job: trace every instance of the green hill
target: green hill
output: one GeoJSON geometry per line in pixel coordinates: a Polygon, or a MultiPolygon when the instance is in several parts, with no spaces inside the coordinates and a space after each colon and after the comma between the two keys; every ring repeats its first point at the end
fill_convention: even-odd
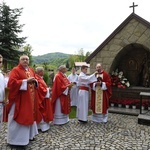
{"type": "Polygon", "coordinates": [[[43,64],[45,63],[49,65],[53,68],[57,68],[59,65],[63,65],[67,63],[65,62],[67,62],[70,55],[71,54],[67,54],[59,52],[54,52],[56,53],[50,53],[42,55],[36,56],[32,56],[33,62],[33,64],[37,65],[38,64],[43,64]]]}

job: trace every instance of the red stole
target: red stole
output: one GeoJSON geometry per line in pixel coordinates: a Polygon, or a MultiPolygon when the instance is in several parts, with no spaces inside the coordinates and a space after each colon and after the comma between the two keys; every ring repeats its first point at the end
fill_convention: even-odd
{"type": "Polygon", "coordinates": [[[55,78],[52,89],[52,103],[54,113],[55,111],[55,104],[57,99],[60,98],[61,108],[61,112],[65,114],[69,114],[71,110],[70,97],[69,93],[68,91],[68,95],[64,95],[63,93],[66,89],[68,84],[70,84],[70,82],[65,75],[60,72],[58,72],[55,77],[55,78]]]}
{"type": "MultiPolygon", "coordinates": [[[[109,100],[112,94],[111,85],[111,79],[109,75],[104,71],[103,72],[103,82],[107,83],[106,84],[107,90],[103,90],[103,94],[102,103],[103,104],[102,109],[102,113],[104,114],[108,113],[106,112],[109,107],[109,100]]],[[[91,108],[93,112],[94,114],[95,112],[95,91],[93,90],[91,90],[91,108]]],[[[93,83],[89,85],[92,87],[93,85],[93,83]]]]}

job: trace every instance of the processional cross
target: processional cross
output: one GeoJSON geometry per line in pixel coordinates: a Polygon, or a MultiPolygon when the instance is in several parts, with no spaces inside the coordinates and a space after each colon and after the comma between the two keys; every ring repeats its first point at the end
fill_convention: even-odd
{"type": "Polygon", "coordinates": [[[138,5],[134,5],[134,1],[132,6],[129,6],[129,8],[132,8],[133,6],[133,14],[134,12],[135,7],[139,6],[138,5]]]}

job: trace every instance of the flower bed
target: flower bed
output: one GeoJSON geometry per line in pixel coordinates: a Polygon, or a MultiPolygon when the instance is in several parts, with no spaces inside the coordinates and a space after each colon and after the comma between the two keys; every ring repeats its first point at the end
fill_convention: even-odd
{"type": "MultiPolygon", "coordinates": [[[[132,108],[132,106],[137,106],[135,107],[139,109],[140,107],[140,100],[138,99],[119,99],[115,98],[117,99],[114,98],[112,100],[111,98],[109,102],[111,106],[111,102],[112,104],[113,102],[114,106],[118,107],[119,104],[122,104],[122,107],[126,107],[124,106],[129,105],[129,108],[132,108]]],[[[145,109],[148,109],[150,106],[150,100],[143,100],[142,102],[142,106],[145,106],[145,109]]]]}

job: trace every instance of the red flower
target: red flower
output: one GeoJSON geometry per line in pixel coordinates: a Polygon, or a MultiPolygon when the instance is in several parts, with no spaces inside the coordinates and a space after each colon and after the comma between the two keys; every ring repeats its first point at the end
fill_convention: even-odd
{"type": "Polygon", "coordinates": [[[125,88],[130,86],[129,82],[127,80],[124,76],[122,71],[120,72],[118,72],[118,68],[115,72],[113,71],[111,76],[112,86],[117,86],[119,88],[125,88]]]}

